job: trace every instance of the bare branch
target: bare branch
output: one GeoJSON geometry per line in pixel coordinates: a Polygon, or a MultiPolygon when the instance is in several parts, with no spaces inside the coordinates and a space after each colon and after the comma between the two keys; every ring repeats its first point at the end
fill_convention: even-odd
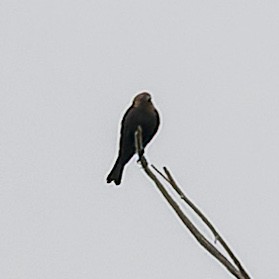
{"type": "Polygon", "coordinates": [[[215,241],[219,241],[220,243],[231,258],[238,268],[246,278],[250,278],[238,260],[224,240],[221,236],[213,226],[211,222],[208,219],[192,201],[188,198],[186,196],[183,192],[178,186],[174,179],[166,167],[163,168],[168,178],[169,183],[170,183],[176,192],[180,195],[181,199],[185,201],[193,210],[202,220],[208,227],[212,232],[215,238],[215,241]]]}
{"type": "MultiPolygon", "coordinates": [[[[143,155],[142,138],[142,132],[141,127],[138,127],[137,131],[135,134],[135,143],[136,151],[139,156],[139,160],[143,168],[146,173],[154,182],[159,190],[177,214],[178,216],[184,224],[190,231],[200,244],[213,256],[229,270],[236,278],[241,279],[248,279],[250,278],[245,271],[244,274],[239,268],[239,270],[218,250],[205,238],[197,228],[183,212],[179,206],[167,191],[163,185],[158,179],[148,166],[148,162],[143,155]]],[[[167,177],[153,166],[154,169],[168,182],[174,187],[173,185],[177,185],[167,169],[164,167],[167,177]]],[[[189,201],[180,189],[177,187],[176,190],[183,199],[186,198],[188,204],[192,204],[191,209],[193,205],[197,209],[194,204],[189,201]]],[[[213,229],[215,237],[220,235],[213,229]]],[[[212,227],[212,225],[208,222],[212,227]]]]}

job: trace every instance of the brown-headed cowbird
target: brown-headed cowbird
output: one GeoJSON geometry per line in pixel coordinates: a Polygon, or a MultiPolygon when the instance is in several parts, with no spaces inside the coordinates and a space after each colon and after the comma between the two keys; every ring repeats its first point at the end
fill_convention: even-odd
{"type": "Polygon", "coordinates": [[[117,185],[121,184],[121,179],[124,167],[132,157],[135,153],[135,132],[138,126],[141,126],[142,130],[142,140],[143,148],[148,144],[158,130],[160,120],[159,119],[159,115],[157,111],[153,105],[151,101],[151,94],[144,92],[139,94],[135,97],[131,106],[125,113],[121,123],[120,142],[118,156],[114,165],[112,169],[107,178],[107,184],[113,181],[117,185]]]}

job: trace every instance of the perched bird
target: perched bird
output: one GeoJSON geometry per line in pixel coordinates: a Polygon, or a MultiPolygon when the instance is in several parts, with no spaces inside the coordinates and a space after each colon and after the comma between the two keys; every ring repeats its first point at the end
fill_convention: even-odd
{"type": "Polygon", "coordinates": [[[107,183],[114,181],[115,185],[120,185],[124,167],[133,156],[136,152],[135,147],[135,132],[140,125],[142,129],[142,140],[143,148],[148,144],[158,130],[159,124],[160,122],[158,113],[151,101],[151,96],[148,92],[144,92],[137,95],[133,100],[131,107],[125,113],[121,123],[120,140],[118,156],[114,165],[112,169],[107,178],[107,183]]]}

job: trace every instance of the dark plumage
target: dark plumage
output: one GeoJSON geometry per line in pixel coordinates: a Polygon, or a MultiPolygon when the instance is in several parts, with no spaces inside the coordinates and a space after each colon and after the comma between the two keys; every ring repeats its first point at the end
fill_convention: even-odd
{"type": "Polygon", "coordinates": [[[159,119],[159,115],[157,111],[153,105],[151,101],[151,94],[144,92],[139,94],[135,97],[131,106],[125,113],[121,123],[121,130],[119,150],[117,159],[112,169],[107,178],[107,182],[109,183],[113,181],[117,185],[121,184],[121,179],[124,167],[132,157],[135,153],[135,141],[134,137],[136,129],[140,125],[142,129],[143,147],[145,147],[150,141],[158,130],[160,120],[159,119]]]}

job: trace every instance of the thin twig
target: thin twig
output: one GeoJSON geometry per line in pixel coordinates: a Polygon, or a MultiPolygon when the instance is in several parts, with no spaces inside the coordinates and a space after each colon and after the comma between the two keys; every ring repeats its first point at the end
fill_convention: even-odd
{"type": "Polygon", "coordinates": [[[157,169],[159,168],[155,167],[152,163],[151,166],[160,176],[161,176],[169,183],[170,182],[168,178],[159,170],[157,169]]]}

